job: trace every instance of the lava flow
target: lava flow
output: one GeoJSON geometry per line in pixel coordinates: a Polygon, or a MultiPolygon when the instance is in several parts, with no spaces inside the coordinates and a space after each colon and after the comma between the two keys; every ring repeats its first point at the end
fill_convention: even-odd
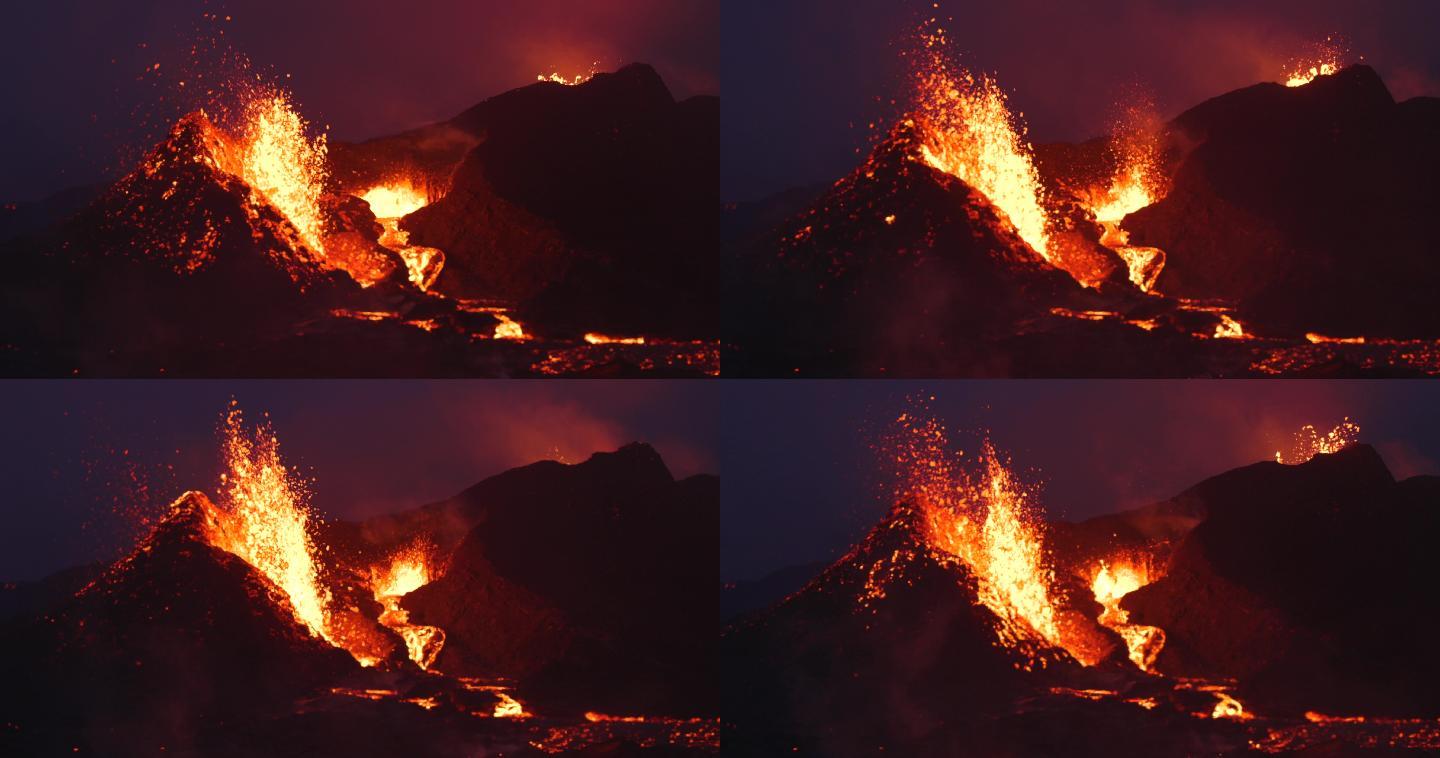
{"type": "Polygon", "coordinates": [[[381,624],[399,634],[405,642],[409,658],[423,669],[431,669],[446,640],[444,631],[437,627],[409,623],[409,614],[400,604],[404,596],[435,579],[438,575],[432,568],[432,550],[427,550],[424,545],[417,543],[399,551],[385,564],[371,567],[371,584],[375,598],[384,608],[378,620],[381,624]]]}
{"type": "Polygon", "coordinates": [[[1148,102],[1127,107],[1126,114],[1117,124],[1111,140],[1110,151],[1116,165],[1108,186],[1091,191],[1082,199],[1104,230],[1100,242],[1125,261],[1130,281],[1142,291],[1150,292],[1165,263],[1165,254],[1157,248],[1130,245],[1128,232],[1120,226],[1126,216],[1155,203],[1164,196],[1165,180],[1160,164],[1160,145],[1158,120],[1148,102]]]}
{"type": "Polygon", "coordinates": [[[398,254],[406,264],[409,281],[421,290],[428,290],[439,275],[445,260],[443,252],[436,248],[409,244],[409,233],[399,228],[401,218],[429,204],[431,199],[426,191],[407,178],[373,186],[359,196],[369,205],[383,229],[378,243],[398,254]]]}
{"type": "Polygon", "coordinates": [[[1140,670],[1149,672],[1165,643],[1164,631],[1157,627],[1129,623],[1129,612],[1120,607],[1122,598],[1154,580],[1146,562],[1121,559],[1109,563],[1101,561],[1090,585],[1096,601],[1100,603],[1104,610],[1097,620],[1102,625],[1116,632],[1126,643],[1129,658],[1140,670]]]}

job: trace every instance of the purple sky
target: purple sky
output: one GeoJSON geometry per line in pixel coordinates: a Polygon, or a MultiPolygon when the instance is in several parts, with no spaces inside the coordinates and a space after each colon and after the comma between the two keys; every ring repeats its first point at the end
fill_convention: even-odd
{"type": "Polygon", "coordinates": [[[1118,94],[1136,84],[1149,90],[1165,118],[1212,97],[1259,81],[1276,81],[1287,60],[1332,33],[1346,36],[1354,53],[1376,68],[1399,99],[1440,92],[1440,4],[1429,0],[1264,0],[1076,0],[938,1],[938,12],[928,0],[726,0],[722,20],[721,72],[727,88],[723,114],[722,197],[728,200],[756,199],[789,187],[836,179],[857,164],[871,137],[870,121],[888,122],[897,111],[890,100],[904,97],[901,53],[921,19],[933,13],[955,20],[946,26],[970,69],[994,73],[1025,117],[1035,141],[1078,141],[1102,134],[1112,119],[1118,94]]]}
{"type": "Polygon", "coordinates": [[[195,488],[214,495],[221,465],[218,425],[231,398],[238,400],[248,423],[268,412],[284,459],[312,480],[313,505],[324,517],[355,519],[410,508],[449,497],[490,475],[545,458],[577,463],[597,451],[612,450],[634,440],[654,445],[676,477],[720,472],[716,447],[718,383],[702,381],[171,381],[10,381],[0,395],[0,478],[5,484],[5,528],[0,530],[0,581],[37,578],[64,567],[112,556],[132,545],[137,516],[157,513],[182,492],[195,488]]]}
{"type": "Polygon", "coordinates": [[[50,0],[7,5],[0,60],[8,74],[0,80],[0,141],[4,146],[0,200],[31,200],[112,174],[174,119],[177,96],[196,103],[194,70],[219,68],[218,56],[204,49],[217,40],[250,57],[257,69],[285,78],[307,117],[338,139],[364,139],[447,118],[485,98],[534,81],[537,74],[554,70],[567,75],[588,71],[595,61],[603,71],[636,61],[653,64],[677,97],[719,93],[717,28],[720,0],[408,0],[134,0],[50,0]],[[203,53],[193,62],[190,51],[199,42],[203,53]],[[182,95],[177,81],[187,79],[188,94],[182,95]]]}

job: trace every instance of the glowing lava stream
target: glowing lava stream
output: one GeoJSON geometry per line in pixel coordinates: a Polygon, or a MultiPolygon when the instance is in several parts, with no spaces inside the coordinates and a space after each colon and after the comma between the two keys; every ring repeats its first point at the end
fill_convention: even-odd
{"type": "Polygon", "coordinates": [[[445,637],[443,630],[437,627],[410,624],[408,614],[401,606],[401,598],[436,578],[430,567],[427,552],[422,545],[416,544],[397,552],[383,568],[378,566],[371,569],[371,584],[375,599],[383,609],[378,621],[401,636],[406,645],[409,658],[423,669],[430,670],[444,645],[445,637]]]}
{"type": "Polygon", "coordinates": [[[495,718],[504,718],[520,720],[530,718],[534,715],[526,710],[522,703],[509,693],[510,688],[507,684],[492,682],[472,677],[459,677],[458,680],[463,688],[469,691],[479,691],[488,692],[495,695],[498,699],[491,713],[474,712],[476,716],[488,715],[495,718]]]}
{"type": "Polygon", "coordinates": [[[1128,623],[1129,613],[1120,607],[1121,600],[1130,593],[1150,583],[1152,579],[1143,564],[1117,561],[1113,566],[1103,561],[1099,565],[1091,584],[1092,591],[1097,602],[1101,603],[1103,610],[1097,620],[1102,625],[1116,632],[1126,643],[1129,658],[1140,670],[1149,672],[1165,641],[1164,631],[1158,627],[1128,623]]]}
{"type": "Polygon", "coordinates": [[[1099,243],[1115,252],[1126,264],[1130,281],[1145,293],[1151,291],[1165,263],[1165,253],[1158,248],[1129,245],[1129,233],[1121,227],[1121,221],[1128,215],[1157,202],[1165,193],[1165,182],[1161,171],[1159,135],[1151,115],[1153,108],[1147,104],[1130,107],[1116,125],[1110,148],[1116,167],[1107,188],[1090,191],[1088,198],[1081,198],[1104,230],[1099,243]]]}
{"type": "Polygon", "coordinates": [[[369,205],[383,229],[378,243],[396,253],[406,264],[409,281],[421,290],[428,290],[438,276],[445,262],[443,251],[435,248],[409,244],[409,232],[399,229],[400,219],[427,205],[430,200],[426,192],[407,179],[394,181],[373,186],[359,196],[369,205]]]}

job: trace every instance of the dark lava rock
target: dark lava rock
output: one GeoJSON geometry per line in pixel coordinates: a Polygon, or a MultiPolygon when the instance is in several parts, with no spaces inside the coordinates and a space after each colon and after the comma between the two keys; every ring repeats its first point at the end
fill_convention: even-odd
{"type": "Polygon", "coordinates": [[[435,667],[452,674],[519,678],[530,693],[583,710],[659,713],[683,716],[714,712],[714,647],[718,578],[714,536],[718,523],[718,479],[704,476],[675,481],[656,452],[647,445],[634,444],[571,466],[547,461],[504,473],[407,519],[368,528],[374,534],[401,528],[403,521],[448,532],[456,522],[471,525],[454,550],[444,576],[404,598],[413,621],[445,628],[447,640],[435,667]]]}
{"type": "Polygon", "coordinates": [[[1379,334],[1395,337],[1436,336],[1440,327],[1432,296],[1440,289],[1440,268],[1433,264],[1440,236],[1432,219],[1440,194],[1440,99],[1418,98],[1397,105],[1374,70],[1359,64],[1296,89],[1265,83],[1219,96],[1182,114],[1170,125],[1174,140],[1191,148],[1173,175],[1173,186],[1166,198],[1124,220],[1133,244],[1161,247],[1168,260],[1156,286],[1170,296],[1236,299],[1247,322],[1290,333],[1379,334]]]}
{"type": "Polygon", "coordinates": [[[995,358],[984,344],[986,338],[1015,332],[1017,322],[1043,314],[1055,306],[1086,308],[1091,297],[1067,274],[1045,263],[1014,231],[984,196],[959,180],[914,160],[914,128],[902,125],[877,146],[867,161],[810,207],[758,241],[745,241],[728,251],[726,344],[737,347],[724,355],[727,374],[788,375],[793,370],[822,375],[942,375],[986,373],[985,367],[995,358]]]}
{"type": "Polygon", "coordinates": [[[543,81],[490,99],[452,119],[448,124],[480,141],[455,170],[446,196],[401,221],[415,243],[444,249],[448,260],[435,287],[452,295],[524,300],[526,317],[568,331],[613,331],[695,337],[713,335],[716,309],[714,251],[718,243],[718,98],[698,97],[676,103],[652,67],[634,64],[573,87],[543,81]]]}
{"type": "Polygon", "coordinates": [[[1205,519],[1180,542],[1164,578],[1127,596],[1123,602],[1134,622],[1161,626],[1168,637],[1156,667],[1166,675],[1239,680],[1241,698],[1258,711],[1430,715],[1440,710],[1440,663],[1431,634],[1440,613],[1430,582],[1440,569],[1431,543],[1440,531],[1440,478],[1418,477],[1396,483],[1372,447],[1359,444],[1295,467],[1263,462],[1215,477],[1192,489],[1186,497],[1204,503],[1205,519]]]}
{"type": "Polygon", "coordinates": [[[205,538],[214,509],[201,493],[187,493],[130,556],[120,561],[67,602],[41,618],[14,624],[3,631],[3,648],[13,652],[0,663],[0,676],[9,684],[0,695],[0,711],[7,726],[0,734],[0,751],[9,754],[61,754],[142,755],[187,751],[200,731],[291,710],[295,700],[356,666],[350,656],[309,633],[296,619],[285,594],[237,556],[211,546],[205,538]]]}
{"type": "Polygon", "coordinates": [[[325,312],[361,291],[346,275],[318,268],[293,225],[235,176],[224,170],[227,149],[212,124],[198,112],[181,120],[164,143],[156,147],[135,171],[113,185],[91,204],[46,234],[13,243],[5,252],[8,265],[0,323],[0,338],[10,345],[33,347],[44,355],[43,365],[23,367],[24,372],[56,373],[99,365],[117,354],[177,352],[284,333],[305,316],[325,312]]]}
{"type": "MultiPolygon", "coordinates": [[[[978,601],[974,579],[963,566],[937,557],[923,544],[916,514],[903,506],[874,528],[855,549],[781,604],[727,626],[721,635],[723,745],[738,755],[763,755],[794,751],[804,755],[876,755],[881,749],[902,754],[924,754],[923,746],[963,734],[999,714],[1012,712],[1019,697],[1036,692],[1041,683],[1016,669],[1022,655],[1000,645],[995,634],[1000,621],[978,601]]],[[[1037,650],[1058,668],[1067,667],[1056,654],[1037,650]]]]}

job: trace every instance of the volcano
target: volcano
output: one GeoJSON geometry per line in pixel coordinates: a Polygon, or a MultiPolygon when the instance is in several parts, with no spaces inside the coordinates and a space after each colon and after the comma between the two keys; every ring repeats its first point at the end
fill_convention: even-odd
{"type": "Polygon", "coordinates": [[[331,142],[313,133],[287,92],[264,84],[238,88],[235,100],[187,115],[122,179],[98,190],[68,193],[7,218],[4,342],[10,373],[32,375],[631,375],[703,375],[717,372],[713,252],[717,239],[718,98],[698,96],[677,103],[652,67],[636,64],[577,83],[538,82],[489,99],[447,121],[357,144],[331,142]]]}
{"type": "Polygon", "coordinates": [[[1426,303],[1440,281],[1431,253],[1439,245],[1425,210],[1436,205],[1440,100],[1423,97],[1397,103],[1373,69],[1359,64],[1283,85],[1260,84],[1216,97],[1167,122],[1135,117],[1112,134],[1084,143],[1027,145],[994,82],[959,71],[927,48],[916,81],[915,107],[879,138],[863,165],[821,193],[790,192],[765,201],[726,206],[724,224],[727,297],[742,305],[727,312],[727,367],[738,375],[991,376],[1411,376],[1436,374],[1440,329],[1426,303]]]}
{"type": "Polygon", "coordinates": [[[126,558],[44,580],[0,627],[0,641],[28,651],[3,663],[6,681],[27,683],[0,696],[5,716],[0,745],[7,754],[200,755],[372,754],[378,750],[433,756],[549,753],[711,755],[718,751],[712,641],[717,581],[712,539],[718,516],[718,480],[704,475],[676,481],[652,447],[637,443],[574,465],[544,462],[501,473],[442,503],[359,522],[334,522],[310,528],[265,433],[226,442],[232,463],[220,498],[192,491],[179,498],[126,558]],[[87,580],[78,591],[66,592],[74,573],[87,580]]]}
{"type": "Polygon", "coordinates": [[[1437,609],[1422,586],[1435,571],[1428,545],[1440,496],[1432,476],[1396,481],[1371,446],[1354,444],[1295,465],[1266,461],[1215,476],[1164,502],[1083,522],[1045,524],[1051,602],[1058,629],[1051,644],[1037,634],[1015,635],[1017,621],[995,600],[996,566],[946,546],[921,489],[901,501],[854,549],[795,593],[731,622],[722,633],[724,742],[740,754],[870,755],[879,752],[967,755],[1194,755],[1330,750],[1349,755],[1389,749],[1435,749],[1440,733],[1428,623],[1437,609]]]}

